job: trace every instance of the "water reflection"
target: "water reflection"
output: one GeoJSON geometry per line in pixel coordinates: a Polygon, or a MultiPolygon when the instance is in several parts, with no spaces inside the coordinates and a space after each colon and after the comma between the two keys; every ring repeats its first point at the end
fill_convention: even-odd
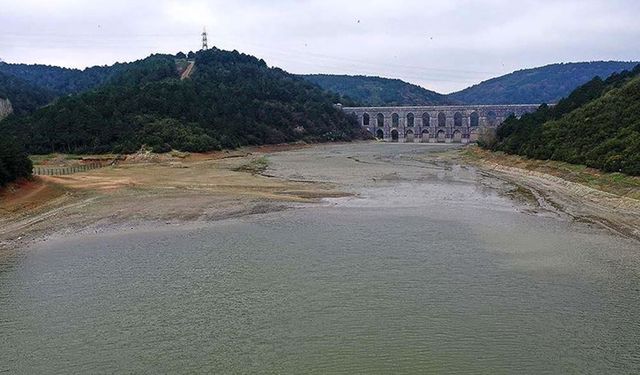
{"type": "MultiPolygon", "coordinates": [[[[555,216],[529,215],[489,186],[500,181],[482,182],[473,170],[452,170],[460,179],[428,179],[435,169],[419,163],[400,172],[403,181],[365,179],[370,170],[354,172],[346,186],[361,186],[357,198],[337,200],[326,205],[181,228],[161,228],[124,234],[116,233],[48,241],[24,252],[23,259],[0,266],[0,370],[12,373],[85,373],[89,372],[340,373],[637,373],[640,369],[640,263],[637,244],[601,230],[555,216]]],[[[331,153],[324,162],[337,169],[349,153],[341,149],[343,160],[331,153]]],[[[329,170],[309,169],[304,177],[333,178],[329,170]]],[[[375,161],[363,150],[354,156],[375,161]]],[[[378,175],[389,172],[384,165],[378,175]]]]}

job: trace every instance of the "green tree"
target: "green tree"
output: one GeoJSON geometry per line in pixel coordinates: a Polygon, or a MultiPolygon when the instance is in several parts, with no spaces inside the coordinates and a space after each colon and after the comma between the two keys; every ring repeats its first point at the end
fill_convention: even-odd
{"type": "Polygon", "coordinates": [[[3,186],[8,183],[20,178],[27,178],[31,176],[32,172],[32,163],[16,142],[15,139],[10,138],[0,134],[0,186],[3,186]]]}

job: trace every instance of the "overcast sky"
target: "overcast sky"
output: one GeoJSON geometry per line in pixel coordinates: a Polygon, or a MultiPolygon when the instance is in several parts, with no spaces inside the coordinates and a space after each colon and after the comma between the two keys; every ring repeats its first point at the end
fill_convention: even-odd
{"type": "Polygon", "coordinates": [[[280,67],[292,73],[330,73],[375,75],[398,78],[444,93],[458,90],[492,77],[520,69],[558,62],[604,60],[640,60],[640,0],[441,0],[437,1],[401,0],[392,1],[304,0],[184,0],[0,0],[0,58],[8,62],[40,63],[80,68],[135,60],[157,52],[173,53],[200,49],[200,34],[204,25],[209,33],[209,45],[224,49],[234,49],[261,57],[270,65],[280,67]]]}

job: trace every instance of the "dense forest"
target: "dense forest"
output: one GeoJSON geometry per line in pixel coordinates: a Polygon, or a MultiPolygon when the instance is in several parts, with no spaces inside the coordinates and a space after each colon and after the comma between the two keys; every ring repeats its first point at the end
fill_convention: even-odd
{"type": "Polygon", "coordinates": [[[359,104],[366,106],[433,105],[444,105],[457,103],[452,99],[449,99],[443,95],[409,83],[396,79],[391,79],[378,77],[360,76],[334,75],[303,75],[305,79],[320,86],[324,90],[337,93],[350,100],[345,103],[346,105],[359,104]]]}
{"type": "Polygon", "coordinates": [[[450,94],[448,98],[467,104],[517,104],[556,103],[562,98],[570,94],[573,90],[589,81],[594,77],[607,77],[616,72],[633,69],[637,62],[612,62],[594,62],[555,64],[537,68],[517,71],[513,73],[486,81],[456,93],[450,94]]]}
{"type": "Polygon", "coordinates": [[[0,98],[10,100],[16,114],[21,115],[30,113],[41,107],[50,103],[57,98],[61,96],[86,92],[112,82],[119,79],[130,71],[136,69],[136,63],[118,63],[111,66],[92,67],[82,70],[43,65],[11,64],[0,62],[0,98]]]}
{"type": "Polygon", "coordinates": [[[16,115],[22,115],[30,113],[41,107],[50,103],[60,96],[82,93],[104,85],[123,74],[130,68],[129,64],[118,63],[111,66],[92,67],[81,70],[44,65],[12,64],[0,62],[0,98],[10,99],[16,115]]]}
{"type": "Polygon", "coordinates": [[[27,82],[13,76],[2,73],[0,73],[0,99],[8,99],[11,101],[14,113],[18,115],[30,113],[39,108],[51,102],[56,96],[56,94],[46,89],[39,88],[27,82]]]}
{"type": "Polygon", "coordinates": [[[611,172],[621,172],[633,175],[640,175],[640,64],[632,70],[614,74],[605,80],[597,77],[580,87],[553,107],[543,105],[536,112],[526,115],[519,119],[512,117],[498,128],[496,140],[484,145],[492,149],[544,160],[549,159],[581,164],[611,172]]]}
{"type": "Polygon", "coordinates": [[[0,62],[0,73],[14,77],[35,87],[60,95],[73,94],[83,92],[95,88],[104,84],[125,69],[128,64],[116,64],[111,66],[97,67],[93,67],[82,70],[66,68],[44,65],[12,64],[0,62]]]}
{"type": "Polygon", "coordinates": [[[18,146],[18,142],[0,132],[0,187],[19,178],[23,178],[30,177],[32,172],[32,164],[26,153],[18,146]]]}
{"type": "Polygon", "coordinates": [[[339,96],[327,93],[303,79],[276,68],[269,68],[264,61],[241,53],[212,49],[194,54],[196,68],[190,79],[180,81],[176,66],[176,56],[156,55],[125,66],[104,85],[82,94],[66,96],[28,116],[14,116],[0,123],[0,131],[15,136],[25,144],[29,153],[47,153],[56,152],[75,153],[134,152],[146,145],[159,152],[175,149],[193,152],[250,145],[306,140],[311,142],[349,140],[363,135],[355,120],[334,107],[334,103],[341,100],[339,96]]]}

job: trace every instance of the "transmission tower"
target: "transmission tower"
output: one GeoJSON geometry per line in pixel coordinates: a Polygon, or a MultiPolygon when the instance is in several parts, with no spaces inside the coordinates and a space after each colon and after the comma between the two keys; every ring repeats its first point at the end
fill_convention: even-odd
{"type": "Polygon", "coordinates": [[[202,48],[203,50],[207,50],[208,48],[208,42],[206,28],[203,28],[202,39],[202,48]]]}

